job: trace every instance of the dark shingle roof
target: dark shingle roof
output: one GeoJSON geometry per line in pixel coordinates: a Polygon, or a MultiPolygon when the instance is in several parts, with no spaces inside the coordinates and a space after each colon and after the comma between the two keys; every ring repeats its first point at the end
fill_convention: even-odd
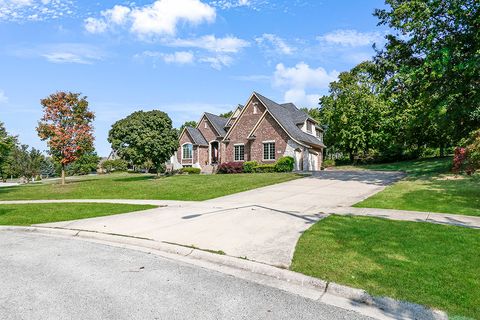
{"type": "Polygon", "coordinates": [[[310,117],[305,112],[300,110],[292,103],[283,103],[285,104],[280,104],[280,105],[288,110],[289,110],[292,115],[292,119],[294,120],[296,124],[302,124],[310,117]]]}
{"type": "Polygon", "coordinates": [[[302,131],[297,125],[297,123],[302,117],[304,120],[298,123],[302,123],[309,117],[306,113],[298,109],[295,105],[290,103],[281,105],[255,92],[254,93],[261,101],[267,108],[272,115],[287,132],[292,138],[296,140],[307,144],[325,147],[323,143],[316,137],[312,135],[302,131]]]}
{"type": "Polygon", "coordinates": [[[228,119],[209,113],[205,113],[205,115],[209,121],[214,127],[217,132],[218,132],[219,136],[224,137],[226,134],[225,127],[227,124],[228,119]]]}
{"type": "Polygon", "coordinates": [[[197,128],[189,127],[185,127],[186,130],[192,139],[193,140],[192,142],[197,145],[208,146],[208,144],[206,140],[202,134],[197,128]]]}

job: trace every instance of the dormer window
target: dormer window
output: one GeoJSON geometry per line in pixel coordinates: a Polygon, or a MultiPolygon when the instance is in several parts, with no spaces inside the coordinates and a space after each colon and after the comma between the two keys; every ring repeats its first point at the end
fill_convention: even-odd
{"type": "Polygon", "coordinates": [[[307,132],[312,133],[312,123],[309,121],[307,121],[307,132]]]}

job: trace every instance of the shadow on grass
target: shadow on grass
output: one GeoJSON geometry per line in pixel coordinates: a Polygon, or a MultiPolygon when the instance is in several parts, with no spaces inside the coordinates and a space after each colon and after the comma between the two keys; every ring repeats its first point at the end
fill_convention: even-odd
{"type": "Polygon", "coordinates": [[[480,318],[480,293],[477,289],[480,285],[478,275],[480,271],[480,257],[478,253],[480,238],[478,230],[424,223],[391,221],[377,218],[331,216],[323,220],[304,233],[297,245],[292,266],[293,270],[332,281],[365,289],[372,294],[391,297],[442,309],[454,314],[459,314],[475,318],[480,318]]]}

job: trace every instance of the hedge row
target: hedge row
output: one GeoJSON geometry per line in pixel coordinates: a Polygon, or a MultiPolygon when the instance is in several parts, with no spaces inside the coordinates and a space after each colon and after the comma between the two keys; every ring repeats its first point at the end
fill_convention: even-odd
{"type": "Polygon", "coordinates": [[[237,162],[228,162],[220,164],[218,168],[218,173],[226,174],[243,173],[261,173],[284,172],[289,172],[293,171],[294,167],[294,161],[293,157],[286,156],[279,159],[276,163],[272,164],[259,164],[255,161],[237,162]]]}

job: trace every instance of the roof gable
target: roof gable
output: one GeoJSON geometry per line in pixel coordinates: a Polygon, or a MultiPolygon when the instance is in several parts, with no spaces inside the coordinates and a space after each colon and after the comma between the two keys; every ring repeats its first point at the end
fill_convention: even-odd
{"type": "Polygon", "coordinates": [[[180,136],[180,138],[182,137],[183,133],[187,133],[190,138],[195,145],[207,146],[208,144],[206,140],[202,134],[197,128],[190,127],[186,126],[184,130],[180,136]]]}
{"type": "Polygon", "coordinates": [[[228,119],[209,113],[205,112],[204,115],[213,127],[217,133],[219,137],[225,137],[226,133],[225,129],[224,129],[228,121],[228,119]]]}
{"type": "Polygon", "coordinates": [[[309,118],[307,114],[297,108],[292,104],[287,104],[281,105],[255,92],[254,91],[254,95],[264,104],[268,111],[286,132],[291,138],[299,142],[305,143],[310,145],[314,145],[324,147],[324,145],[321,140],[314,136],[302,131],[297,125],[297,122],[302,114],[307,115],[304,121],[309,118]]]}

